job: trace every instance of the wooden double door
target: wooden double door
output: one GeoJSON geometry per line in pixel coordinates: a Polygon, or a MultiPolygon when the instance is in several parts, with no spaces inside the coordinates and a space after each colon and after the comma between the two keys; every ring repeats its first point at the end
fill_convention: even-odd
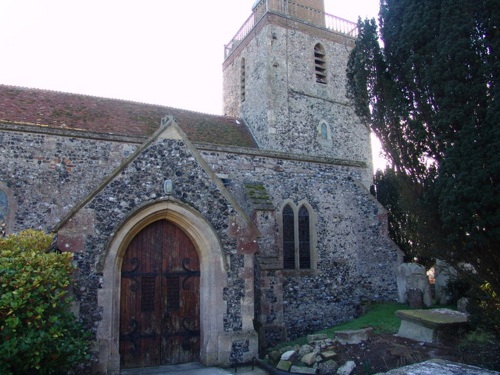
{"type": "Polygon", "coordinates": [[[173,223],[166,220],[159,220],[149,225],[136,235],[125,252],[121,272],[120,343],[121,366],[125,368],[153,366],[190,362],[198,359],[200,348],[200,298],[199,294],[200,282],[199,259],[194,245],[185,233],[173,223]]]}

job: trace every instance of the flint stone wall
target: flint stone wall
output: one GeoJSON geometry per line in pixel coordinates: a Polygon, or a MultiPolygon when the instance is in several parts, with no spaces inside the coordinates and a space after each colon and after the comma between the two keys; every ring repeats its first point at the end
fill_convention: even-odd
{"type": "Polygon", "coordinates": [[[121,161],[132,153],[143,140],[124,142],[85,137],[64,137],[46,132],[30,133],[0,131],[0,164],[0,181],[4,182],[13,193],[17,208],[11,230],[15,232],[28,228],[49,230],[81,200],[95,188],[114,169],[120,165],[121,161]]]}
{"type": "MultiPolygon", "coordinates": [[[[307,202],[312,208],[316,217],[314,230],[317,241],[317,269],[296,271],[280,270],[283,275],[283,285],[268,284],[268,289],[259,291],[272,302],[277,287],[283,288],[283,300],[276,299],[276,305],[283,304],[283,317],[289,336],[294,337],[330,326],[353,317],[359,304],[366,300],[397,300],[396,271],[401,259],[399,250],[388,238],[385,212],[360,182],[364,168],[302,161],[271,156],[230,153],[221,151],[205,150],[201,154],[214,170],[227,176],[230,181],[228,188],[232,191],[242,191],[244,183],[256,183],[264,186],[277,212],[282,208],[286,200],[292,200],[297,206],[302,202],[307,202]]],[[[271,310],[267,319],[271,323],[278,323],[275,311],[279,311],[279,307],[271,310]]],[[[279,241],[279,221],[275,237],[279,241]]],[[[278,254],[281,246],[278,241],[278,254]]]]}

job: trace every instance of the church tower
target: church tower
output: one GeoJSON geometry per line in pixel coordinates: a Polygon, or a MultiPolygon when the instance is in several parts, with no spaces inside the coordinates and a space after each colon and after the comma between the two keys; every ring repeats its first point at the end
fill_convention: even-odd
{"type": "Polygon", "coordinates": [[[358,120],[351,104],[346,97],[346,70],[349,53],[354,45],[357,29],[355,24],[324,12],[324,0],[260,0],[254,4],[251,15],[225,49],[225,60],[223,64],[224,92],[224,114],[244,119],[262,149],[322,158],[337,159],[363,163],[367,167],[363,182],[365,186],[371,183],[372,167],[369,129],[358,120]]]}

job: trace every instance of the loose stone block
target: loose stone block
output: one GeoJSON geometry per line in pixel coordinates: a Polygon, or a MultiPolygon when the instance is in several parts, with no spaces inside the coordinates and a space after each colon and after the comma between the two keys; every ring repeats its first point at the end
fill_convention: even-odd
{"type": "Polygon", "coordinates": [[[291,351],[287,351],[281,355],[281,360],[287,361],[291,361],[296,355],[296,351],[294,350],[289,350],[291,351]]]}
{"type": "Polygon", "coordinates": [[[278,363],[281,358],[281,354],[280,352],[275,350],[270,353],[269,354],[269,359],[274,363],[278,363]]]}
{"type": "Polygon", "coordinates": [[[354,370],[356,366],[356,365],[354,361],[347,361],[345,364],[338,368],[337,373],[339,375],[350,375],[354,370]]]}
{"type": "Polygon", "coordinates": [[[279,360],[281,361],[277,364],[276,369],[284,371],[289,371],[292,365],[292,362],[283,360],[279,360]]]}
{"type": "Polygon", "coordinates": [[[338,363],[332,360],[328,360],[328,361],[320,363],[318,366],[319,370],[320,370],[320,374],[335,374],[336,371],[338,367],[338,363]]]}
{"type": "Polygon", "coordinates": [[[301,356],[301,357],[314,351],[314,348],[312,346],[305,344],[307,345],[302,345],[298,351],[298,355],[301,356]]]}
{"type": "Polygon", "coordinates": [[[339,331],[335,332],[335,336],[338,341],[343,344],[357,344],[367,340],[373,329],[372,327],[362,329],[358,330],[349,330],[339,331]]]}
{"type": "Polygon", "coordinates": [[[312,352],[305,355],[301,358],[301,362],[309,366],[312,366],[316,361],[317,354],[313,352],[312,352]]]}
{"type": "Polygon", "coordinates": [[[326,350],[328,351],[321,352],[321,357],[326,360],[333,359],[336,357],[337,357],[337,353],[331,350],[326,350]]]}
{"type": "Polygon", "coordinates": [[[310,334],[312,335],[307,335],[307,339],[308,343],[311,343],[316,341],[325,340],[328,338],[327,334],[310,334]]]}

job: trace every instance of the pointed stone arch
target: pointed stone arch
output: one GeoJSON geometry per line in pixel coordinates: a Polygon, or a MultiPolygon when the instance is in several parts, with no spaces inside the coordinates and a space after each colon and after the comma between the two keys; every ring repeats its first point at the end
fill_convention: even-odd
{"type": "Polygon", "coordinates": [[[200,361],[205,364],[210,365],[218,362],[219,354],[219,336],[224,332],[222,316],[226,311],[226,303],[223,299],[221,291],[227,285],[226,266],[225,258],[217,235],[208,222],[197,212],[183,204],[174,200],[169,200],[150,205],[143,208],[127,219],[117,231],[110,242],[105,256],[102,280],[102,287],[98,292],[98,305],[102,307],[103,317],[97,331],[97,338],[100,346],[99,351],[99,362],[95,369],[104,373],[118,373],[120,368],[119,343],[120,295],[120,275],[123,256],[132,239],[143,229],[148,225],[157,220],[164,219],[171,221],[183,230],[192,241],[198,253],[200,264],[200,337],[201,342],[200,361]]]}

